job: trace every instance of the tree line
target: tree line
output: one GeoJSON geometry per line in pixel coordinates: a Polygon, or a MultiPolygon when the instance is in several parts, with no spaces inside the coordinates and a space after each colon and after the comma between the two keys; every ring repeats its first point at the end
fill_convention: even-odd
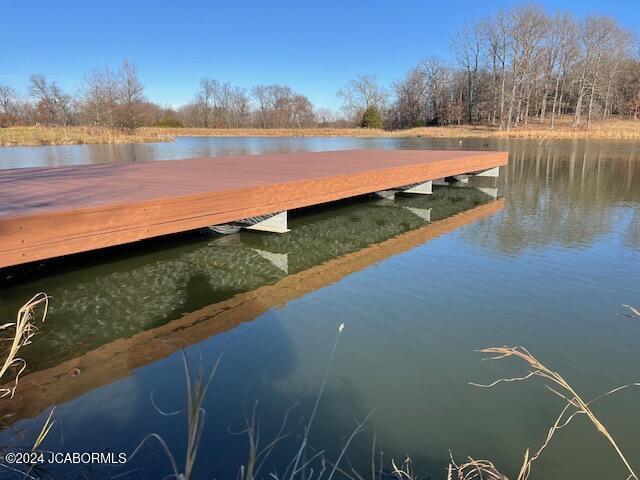
{"type": "Polygon", "coordinates": [[[531,122],[548,123],[552,129],[558,117],[570,114],[573,126],[589,125],[594,118],[604,119],[611,115],[625,115],[638,119],[640,104],[640,65],[635,35],[609,16],[593,16],[577,19],[564,12],[549,14],[539,4],[527,4],[495,12],[487,17],[470,23],[451,37],[451,45],[454,61],[452,66],[437,58],[426,58],[402,79],[394,83],[391,103],[387,110],[387,123],[390,128],[403,128],[417,125],[477,123],[488,124],[507,130],[517,125],[531,122]]]}
{"type": "Polygon", "coordinates": [[[388,88],[379,84],[374,75],[358,75],[336,93],[343,105],[339,112],[315,108],[307,96],[285,85],[258,85],[249,89],[208,77],[202,79],[192,101],[180,107],[164,106],[147,100],[135,65],[126,59],[116,71],[108,68],[92,70],[80,81],[75,95],[63,91],[57,83],[40,74],[31,77],[27,96],[21,96],[11,87],[0,85],[0,126],[44,124],[49,125],[95,125],[130,129],[145,125],[216,128],[301,128],[331,126],[355,126],[397,129],[431,125],[485,124],[506,130],[518,125],[536,122],[554,127],[558,118],[570,116],[573,126],[589,126],[594,119],[605,119],[611,115],[626,116],[637,119],[640,112],[640,62],[636,36],[611,17],[589,16],[577,19],[567,12],[548,13],[541,5],[533,3],[496,11],[484,18],[468,23],[450,38],[450,60],[434,57],[426,58],[388,88]]]}
{"type": "Polygon", "coordinates": [[[67,93],[54,81],[49,81],[43,74],[33,74],[30,79],[27,98],[20,97],[15,90],[8,86],[0,85],[0,126],[27,125],[39,124],[65,126],[81,124],[135,128],[143,125],[150,119],[149,113],[160,108],[145,99],[143,86],[139,79],[135,65],[125,60],[116,72],[109,69],[96,69],[87,74],[79,86],[76,97],[67,93]]]}
{"type": "Polygon", "coordinates": [[[0,84],[0,127],[22,125],[53,125],[57,126],[88,125],[134,129],[141,126],[224,128],[254,127],[259,128],[303,128],[327,125],[346,126],[339,116],[328,110],[316,110],[307,97],[284,85],[259,85],[249,90],[210,78],[202,78],[192,101],[178,108],[150,102],[144,95],[144,88],[134,64],[125,59],[118,70],[106,68],[92,70],[80,81],[75,95],[68,94],[54,81],[50,81],[42,74],[31,75],[27,97],[22,97],[11,87],[0,84]]]}

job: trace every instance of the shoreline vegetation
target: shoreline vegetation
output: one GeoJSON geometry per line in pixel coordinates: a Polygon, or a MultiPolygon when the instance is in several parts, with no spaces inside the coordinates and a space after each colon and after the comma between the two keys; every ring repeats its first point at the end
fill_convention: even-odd
{"type": "Polygon", "coordinates": [[[590,129],[571,127],[570,118],[558,123],[554,129],[550,129],[547,125],[532,123],[505,130],[485,125],[433,126],[394,130],[388,130],[373,128],[304,128],[267,129],[255,128],[224,129],[206,128],[172,128],[146,127],[139,130],[160,135],[171,136],[240,137],[342,137],[365,138],[480,138],[553,140],[558,139],[640,139],[640,120],[624,119],[609,119],[602,121],[593,122],[590,129]]]}
{"type": "Polygon", "coordinates": [[[0,128],[0,147],[17,146],[103,144],[125,144],[174,141],[176,137],[187,136],[210,137],[317,137],[372,138],[481,138],[504,139],[534,139],[544,141],[567,139],[593,139],[636,140],[640,139],[640,121],[629,119],[609,119],[602,121],[594,121],[589,129],[571,127],[570,119],[559,122],[553,130],[546,125],[531,123],[508,130],[504,130],[484,125],[436,126],[396,130],[387,130],[371,128],[190,128],[142,127],[131,130],[103,127],[74,126],[70,127],[54,126],[37,126],[0,128]]]}
{"type": "Polygon", "coordinates": [[[143,143],[166,141],[172,141],[173,137],[142,129],[134,130],[121,129],[106,127],[73,126],[69,127],[55,126],[28,126],[24,127],[16,127],[0,128],[0,147],[24,146],[65,145],[100,144],[120,144],[143,143]]]}

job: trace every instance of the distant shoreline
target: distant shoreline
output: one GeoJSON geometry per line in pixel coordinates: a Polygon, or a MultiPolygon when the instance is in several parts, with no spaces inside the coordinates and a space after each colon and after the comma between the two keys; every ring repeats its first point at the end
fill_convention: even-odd
{"type": "Polygon", "coordinates": [[[573,128],[568,124],[562,123],[552,130],[546,125],[532,123],[514,128],[508,131],[482,125],[474,125],[421,127],[390,131],[378,129],[356,128],[318,128],[296,129],[250,129],[244,128],[234,129],[192,128],[164,128],[146,127],[139,130],[154,134],[172,136],[235,137],[295,137],[376,138],[489,138],[550,140],[559,139],[625,139],[640,140],[640,120],[608,120],[601,122],[594,122],[591,129],[581,128],[573,128]]]}
{"type": "Polygon", "coordinates": [[[583,128],[573,128],[564,121],[552,130],[548,126],[532,122],[506,131],[486,126],[472,125],[433,127],[420,127],[411,129],[388,131],[377,129],[355,128],[260,129],[254,128],[225,129],[203,128],[177,128],[143,127],[132,131],[102,127],[75,126],[71,127],[47,127],[41,126],[0,128],[0,147],[20,146],[97,144],[123,144],[173,141],[176,137],[187,136],[218,137],[273,137],[278,138],[293,137],[362,138],[481,138],[504,139],[534,139],[544,141],[550,141],[558,139],[589,139],[640,140],[640,120],[626,120],[612,119],[594,122],[590,130],[583,128]]]}

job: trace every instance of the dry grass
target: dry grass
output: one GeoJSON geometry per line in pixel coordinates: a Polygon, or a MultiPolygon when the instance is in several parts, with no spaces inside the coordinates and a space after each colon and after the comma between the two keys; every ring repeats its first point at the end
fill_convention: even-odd
{"type": "Polygon", "coordinates": [[[11,373],[14,379],[13,383],[13,387],[6,387],[0,388],[0,399],[9,396],[13,397],[18,384],[19,378],[26,367],[26,361],[18,356],[18,353],[21,348],[31,343],[31,339],[37,330],[33,322],[39,307],[43,305],[42,322],[46,317],[49,297],[43,293],[39,293],[30,299],[19,311],[15,322],[11,322],[0,326],[0,332],[13,331],[7,340],[9,344],[7,348],[2,352],[0,359],[0,384],[5,380],[4,378],[7,373],[11,373]]]}
{"type": "Polygon", "coordinates": [[[509,131],[503,131],[487,126],[467,126],[423,127],[403,130],[391,131],[376,129],[350,128],[271,129],[217,129],[195,128],[143,128],[138,130],[145,133],[171,136],[249,137],[339,137],[372,138],[382,137],[391,138],[409,138],[414,137],[437,138],[524,138],[542,140],[567,139],[640,139],[640,121],[615,119],[594,122],[590,130],[583,128],[571,128],[569,118],[558,121],[554,130],[550,130],[548,126],[535,123],[520,126],[509,131]]]}
{"type": "MultiPolygon", "coordinates": [[[[8,346],[0,353],[0,385],[8,374],[12,379],[13,386],[0,387],[0,398],[13,397],[19,381],[20,376],[26,368],[26,361],[22,358],[18,357],[18,353],[21,348],[31,343],[31,339],[37,330],[34,321],[39,311],[41,315],[41,322],[45,320],[48,308],[49,297],[43,293],[38,293],[22,306],[18,312],[16,321],[0,325],[0,332],[11,332],[9,336],[0,340],[4,342],[8,342],[8,346]]],[[[50,412],[30,451],[37,451],[48,435],[55,422],[52,419],[55,407],[50,412]]],[[[22,478],[35,478],[28,473],[34,465],[29,464],[26,472],[2,462],[0,466],[22,478]]]]}
{"type": "Polygon", "coordinates": [[[49,145],[94,144],[142,143],[149,142],[168,141],[174,138],[144,129],[138,130],[132,133],[126,130],[101,127],[89,127],[85,126],[69,127],[58,127],[32,126],[30,127],[20,127],[0,128],[0,146],[26,146],[49,145]]]}
{"type": "Polygon", "coordinates": [[[640,139],[640,121],[634,120],[611,119],[604,121],[594,121],[591,129],[570,127],[570,118],[565,118],[558,121],[554,130],[550,130],[548,125],[541,125],[535,122],[517,127],[507,132],[492,127],[480,125],[472,125],[437,127],[422,127],[404,130],[388,131],[379,129],[345,128],[269,129],[250,128],[232,129],[143,127],[137,129],[133,132],[123,129],[81,126],[73,127],[50,127],[40,126],[0,128],[0,146],[39,145],[102,144],[135,143],[170,141],[177,136],[238,137],[342,137],[365,138],[519,138],[548,141],[556,139],[640,139]]]}
{"type": "Polygon", "coordinates": [[[34,451],[38,450],[48,435],[56,421],[52,421],[53,414],[56,407],[54,406],[51,410],[41,430],[35,440],[31,450],[34,451]]]}
{"type": "MultiPolygon", "coordinates": [[[[549,381],[547,388],[553,393],[563,399],[565,405],[553,424],[549,429],[544,440],[535,452],[531,453],[528,448],[526,452],[516,480],[527,480],[530,476],[532,465],[541,455],[546,447],[550,444],[556,432],[565,427],[578,415],[585,415],[591,423],[604,437],[614,450],[629,474],[626,480],[633,479],[637,480],[638,476],[615,439],[590,408],[593,403],[626,388],[633,386],[640,386],[638,383],[627,384],[609,391],[589,401],[585,401],[561,375],[547,367],[523,347],[491,347],[480,351],[494,355],[490,360],[509,358],[513,357],[523,360],[529,368],[528,373],[521,377],[499,379],[487,385],[471,384],[479,387],[490,388],[500,383],[522,381],[535,377],[539,377],[549,381]]],[[[483,478],[500,480],[506,478],[490,461],[469,458],[466,462],[458,466],[452,458],[449,470],[449,478],[453,478],[451,473],[455,471],[457,480],[469,480],[477,478],[483,478]]]]}
{"type": "MultiPolygon", "coordinates": [[[[337,335],[330,354],[330,359],[310,417],[305,427],[300,446],[282,474],[272,471],[266,476],[260,475],[260,471],[276,446],[283,440],[293,434],[293,430],[286,431],[289,415],[296,405],[291,406],[285,413],[279,430],[273,439],[261,445],[260,421],[257,417],[257,401],[250,416],[245,415],[245,428],[238,432],[229,432],[241,435],[247,435],[249,442],[249,451],[247,464],[240,467],[237,480],[256,480],[267,477],[276,480],[295,480],[299,479],[332,480],[336,472],[342,472],[339,465],[353,438],[362,432],[371,415],[367,416],[363,422],[358,422],[356,427],[345,441],[340,454],[334,464],[324,458],[324,451],[311,453],[311,458],[307,457],[307,452],[312,448],[309,442],[309,433],[327,382],[340,336],[344,328],[344,324],[339,324],[337,335]],[[320,461],[323,468],[314,475],[311,465],[315,461],[320,461]],[[327,463],[332,469],[325,468],[327,463]]],[[[170,462],[173,473],[163,478],[174,478],[182,480],[189,480],[192,475],[204,427],[206,413],[203,404],[210,385],[220,363],[221,356],[216,362],[207,379],[201,367],[193,380],[192,371],[185,352],[181,350],[186,381],[187,399],[187,430],[188,434],[185,458],[184,472],[181,472],[178,462],[163,438],[157,433],[147,434],[128,457],[128,461],[132,460],[147,442],[155,439],[170,462]]],[[[151,402],[156,411],[163,416],[171,416],[179,414],[184,411],[164,412],[156,404],[151,395],[151,402]]]]}
{"type": "MultiPolygon", "coordinates": [[[[218,358],[207,378],[200,368],[195,378],[192,380],[192,370],[186,354],[182,349],[182,357],[186,383],[187,401],[186,411],[187,415],[187,430],[188,434],[185,455],[184,472],[179,471],[178,463],[164,439],[157,433],[147,434],[127,459],[131,461],[148,441],[155,439],[160,445],[170,462],[173,473],[163,478],[169,478],[173,477],[177,480],[189,480],[193,472],[205,422],[206,412],[202,405],[222,358],[218,358]]],[[[151,397],[151,402],[158,413],[164,416],[171,416],[179,414],[184,411],[165,412],[158,408],[151,397]]]]}

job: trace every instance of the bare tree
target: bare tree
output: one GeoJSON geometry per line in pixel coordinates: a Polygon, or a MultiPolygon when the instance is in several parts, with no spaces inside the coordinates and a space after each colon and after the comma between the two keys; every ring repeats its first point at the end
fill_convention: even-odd
{"type": "Polygon", "coordinates": [[[617,96],[619,99],[619,108],[621,112],[635,119],[639,119],[640,109],[640,61],[636,58],[626,59],[625,63],[621,69],[621,73],[616,86],[617,96]]]}
{"type": "Polygon", "coordinates": [[[252,95],[256,104],[256,115],[259,123],[262,128],[299,128],[315,125],[315,116],[312,104],[307,97],[293,91],[290,87],[274,84],[272,85],[258,85],[252,89],[252,95]]]}
{"type": "Polygon", "coordinates": [[[4,85],[0,85],[0,127],[6,127],[15,125],[18,120],[18,97],[16,91],[11,87],[4,85]]]}
{"type": "Polygon", "coordinates": [[[463,114],[469,112],[460,97],[464,97],[467,91],[466,72],[464,74],[465,80],[461,85],[458,81],[461,74],[457,76],[452,73],[452,69],[437,57],[430,57],[421,61],[416,68],[410,71],[405,78],[394,83],[394,95],[395,99],[387,115],[387,126],[394,128],[402,128],[433,124],[445,124],[457,121],[462,121],[463,114]],[[460,101],[460,105],[464,105],[461,111],[453,106],[456,101],[460,101]]]}
{"type": "Polygon", "coordinates": [[[29,90],[31,95],[36,101],[38,105],[38,110],[42,111],[46,116],[46,121],[52,123],[56,123],[57,115],[57,108],[50,92],[48,81],[44,75],[40,74],[35,74],[31,76],[29,90]]]}
{"type": "Polygon", "coordinates": [[[220,95],[220,84],[217,80],[210,78],[203,78],[200,82],[200,89],[196,96],[195,103],[201,126],[207,128],[214,126],[214,114],[220,95]]]}
{"type": "Polygon", "coordinates": [[[326,108],[320,108],[315,110],[315,116],[316,122],[320,127],[339,126],[346,124],[346,120],[339,115],[334,111],[330,109],[326,108]]]}
{"type": "Polygon", "coordinates": [[[125,59],[122,64],[118,73],[117,92],[119,115],[119,124],[124,127],[131,129],[137,128],[143,124],[143,109],[145,101],[144,94],[144,88],[138,77],[137,69],[134,64],[125,59]]]}
{"type": "Polygon", "coordinates": [[[451,91],[451,85],[452,81],[451,70],[442,60],[436,57],[431,57],[424,60],[418,65],[424,78],[426,98],[425,107],[425,123],[441,124],[450,123],[449,113],[452,96],[451,91]]]}
{"type": "Polygon", "coordinates": [[[631,51],[634,44],[634,37],[632,33],[622,28],[616,28],[613,34],[610,47],[605,59],[606,84],[603,102],[602,119],[606,118],[611,112],[611,103],[614,83],[617,77],[620,73],[621,67],[626,64],[628,59],[631,58],[631,51]]]}
{"type": "Polygon", "coordinates": [[[427,121],[426,104],[427,100],[426,93],[426,84],[424,71],[417,66],[415,69],[411,70],[404,79],[396,82],[393,87],[395,95],[395,101],[392,108],[391,123],[392,127],[396,128],[415,127],[424,125],[427,121]]]}
{"type": "Polygon", "coordinates": [[[233,87],[230,91],[229,98],[229,102],[231,113],[231,120],[233,124],[229,125],[238,128],[248,126],[250,119],[250,100],[245,88],[239,87],[233,87]]]}
{"type": "Polygon", "coordinates": [[[485,47],[487,51],[486,55],[491,67],[491,94],[492,96],[490,120],[491,124],[496,125],[498,118],[501,130],[505,125],[505,101],[507,73],[508,33],[509,27],[508,20],[508,16],[503,10],[498,10],[495,14],[483,21],[482,28],[486,34],[485,47]]]}
{"type": "Polygon", "coordinates": [[[574,114],[573,126],[580,126],[584,100],[587,94],[590,94],[589,107],[589,123],[590,121],[596,83],[597,83],[604,54],[615,29],[615,23],[610,17],[598,17],[590,16],[580,22],[578,34],[579,56],[580,54],[577,93],[574,114]]]}
{"type": "Polygon", "coordinates": [[[316,123],[315,113],[311,102],[306,96],[299,94],[295,94],[291,99],[291,116],[290,121],[291,125],[297,128],[302,128],[311,126],[316,123]]]}
{"type": "Polygon", "coordinates": [[[271,91],[269,87],[265,85],[256,85],[251,92],[253,97],[257,103],[257,115],[259,119],[260,126],[263,128],[267,128],[268,118],[269,113],[273,106],[273,102],[271,96],[271,91]]]}
{"type": "Polygon", "coordinates": [[[81,84],[80,88],[82,116],[86,123],[103,126],[114,126],[115,122],[114,115],[118,106],[118,93],[119,81],[117,75],[111,70],[107,68],[103,69],[94,69],[86,75],[81,84]]]}
{"type": "Polygon", "coordinates": [[[348,82],[345,87],[337,92],[337,96],[342,99],[344,112],[355,124],[359,124],[362,118],[364,111],[371,107],[375,107],[383,113],[388,95],[385,89],[381,87],[376,83],[375,76],[371,75],[356,75],[356,77],[348,82]]]}
{"type": "Polygon", "coordinates": [[[480,63],[481,52],[483,48],[483,40],[482,25],[478,22],[474,22],[468,24],[461,30],[454,34],[451,41],[451,45],[458,63],[466,73],[467,81],[466,96],[467,114],[467,122],[473,122],[477,102],[478,78],[480,63]]]}
{"type": "Polygon", "coordinates": [[[539,51],[538,47],[548,30],[548,20],[546,15],[539,5],[532,4],[520,7],[516,6],[510,13],[510,50],[511,72],[511,89],[507,116],[506,129],[510,129],[516,119],[520,119],[523,95],[524,89],[539,51]]]}
{"type": "Polygon", "coordinates": [[[551,121],[550,128],[554,129],[556,117],[559,113],[563,103],[563,97],[565,93],[565,87],[570,73],[575,63],[575,59],[577,50],[577,35],[576,26],[573,20],[566,14],[561,16],[556,16],[551,34],[558,43],[558,55],[557,70],[555,74],[555,82],[551,121]]]}
{"type": "MultiPolygon", "coordinates": [[[[562,57],[563,51],[563,43],[564,37],[562,29],[566,23],[563,18],[557,15],[551,21],[550,34],[542,41],[540,58],[542,70],[542,86],[541,101],[539,117],[539,123],[544,123],[547,110],[547,104],[550,91],[552,87],[553,78],[556,73],[562,57]]],[[[560,75],[555,75],[558,80],[560,75]]]]}
{"type": "Polygon", "coordinates": [[[36,101],[36,106],[38,117],[43,119],[45,123],[61,125],[67,126],[71,123],[73,114],[73,107],[72,98],[68,95],[54,82],[49,83],[44,75],[39,74],[31,76],[30,90],[30,94],[36,101]]]}

